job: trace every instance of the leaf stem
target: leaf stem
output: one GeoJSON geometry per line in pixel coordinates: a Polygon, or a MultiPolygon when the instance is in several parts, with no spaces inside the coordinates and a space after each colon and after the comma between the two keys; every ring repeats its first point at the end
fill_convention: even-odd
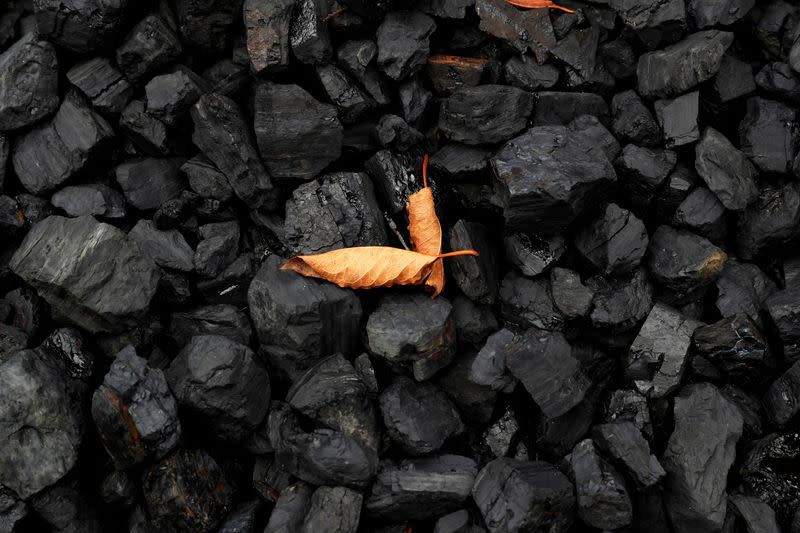
{"type": "Polygon", "coordinates": [[[479,255],[477,251],[473,250],[460,250],[436,255],[439,258],[444,258],[460,256],[468,255],[475,256],[479,255]]]}
{"type": "Polygon", "coordinates": [[[424,187],[428,188],[427,179],[427,171],[429,160],[429,155],[425,154],[423,158],[422,168],[423,178],[423,183],[424,187]]]}

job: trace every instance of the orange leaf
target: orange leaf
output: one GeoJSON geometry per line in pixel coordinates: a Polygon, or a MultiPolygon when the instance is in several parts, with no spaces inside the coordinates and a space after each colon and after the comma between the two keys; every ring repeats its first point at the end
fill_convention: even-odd
{"type": "Polygon", "coordinates": [[[445,254],[427,255],[412,251],[389,247],[374,246],[340,249],[320,254],[293,257],[281,266],[281,270],[292,270],[302,275],[324,279],[343,287],[361,289],[388,287],[395,285],[414,285],[423,283],[431,273],[432,266],[439,258],[460,255],[477,255],[476,251],[466,250],[445,254]]]}
{"type": "Polygon", "coordinates": [[[510,4],[519,7],[532,9],[543,8],[552,8],[561,10],[570,13],[575,13],[575,11],[555,4],[549,0],[505,0],[510,4]]]}
{"type": "MultiPolygon", "coordinates": [[[[427,169],[429,158],[426,153],[423,160],[423,181],[424,187],[419,191],[409,196],[406,209],[409,221],[409,232],[413,248],[417,252],[430,255],[437,255],[441,253],[442,237],[442,229],[436,213],[432,189],[427,184],[427,169]]],[[[442,292],[445,282],[443,265],[441,260],[434,263],[430,276],[426,280],[425,285],[432,290],[434,298],[442,292]]]]}

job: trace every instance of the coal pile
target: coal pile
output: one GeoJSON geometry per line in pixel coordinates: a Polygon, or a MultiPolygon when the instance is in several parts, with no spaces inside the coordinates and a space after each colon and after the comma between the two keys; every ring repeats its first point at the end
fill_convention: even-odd
{"type": "Polygon", "coordinates": [[[527,9],[495,0],[0,0],[0,533],[584,533],[800,533],[800,6],[790,0],[561,0],[556,8],[527,9]],[[408,230],[407,199],[425,185],[441,222],[442,252],[475,249],[478,253],[444,260],[445,291],[435,299],[421,286],[351,290],[280,267],[290,258],[366,246],[417,247],[408,230]]]}

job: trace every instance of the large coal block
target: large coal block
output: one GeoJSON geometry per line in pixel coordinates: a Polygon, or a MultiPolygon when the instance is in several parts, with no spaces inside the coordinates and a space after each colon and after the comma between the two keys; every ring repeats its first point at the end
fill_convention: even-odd
{"type": "Polygon", "coordinates": [[[179,170],[184,162],[183,158],[148,158],[120,164],[115,170],[116,180],[130,205],[141,210],[151,210],[156,209],[166,202],[180,195],[184,186],[179,170]]]}
{"type": "Polygon", "coordinates": [[[633,507],[622,475],[604,458],[600,455],[591,439],[586,439],[576,445],[569,457],[569,463],[575,483],[579,516],[584,523],[593,527],[604,529],[617,529],[628,525],[632,522],[633,507]]]}
{"type": "Polygon", "coordinates": [[[537,62],[544,62],[549,56],[549,52],[556,44],[556,39],[550,17],[545,9],[537,9],[526,11],[520,11],[503,0],[475,0],[475,9],[480,19],[479,29],[502,40],[522,53],[531,50],[536,58],[537,62]]]}
{"type": "Polygon", "coordinates": [[[315,533],[321,531],[329,531],[335,533],[356,533],[359,523],[363,499],[363,495],[355,490],[344,487],[318,487],[311,497],[308,512],[302,526],[301,533],[315,533]]]}
{"type": "Polygon", "coordinates": [[[54,317],[93,332],[107,331],[116,332],[136,325],[147,310],[158,285],[159,272],[154,263],[142,253],[138,245],[118,229],[87,216],[74,219],[51,216],[36,225],[28,234],[13,257],[10,266],[15,273],[36,289],[50,305],[54,317]]]}
{"type": "Polygon", "coordinates": [[[392,12],[387,14],[377,31],[378,64],[383,72],[394,80],[400,80],[408,77],[419,71],[426,63],[430,49],[429,38],[437,27],[432,18],[416,10],[392,12]]]}
{"type": "Polygon", "coordinates": [[[422,184],[420,178],[414,174],[414,169],[418,161],[410,154],[396,154],[389,150],[379,150],[365,162],[365,168],[373,179],[379,197],[388,208],[389,212],[395,215],[404,211],[408,197],[419,189],[422,184]]]}
{"type": "Polygon", "coordinates": [[[318,64],[330,62],[333,52],[328,27],[329,4],[327,0],[297,0],[290,29],[290,43],[294,56],[303,63],[318,64]]]}
{"type": "Polygon", "coordinates": [[[0,131],[10,131],[31,125],[55,111],[59,105],[58,88],[58,63],[54,46],[47,41],[39,40],[35,32],[30,32],[0,55],[0,131]],[[37,65],[33,70],[30,65],[37,65]]]}
{"type": "Polygon", "coordinates": [[[149,367],[146,360],[138,356],[133,348],[128,346],[118,354],[105,377],[103,383],[92,397],[92,416],[102,442],[118,469],[128,468],[149,459],[157,459],[163,457],[177,445],[181,437],[181,425],[178,419],[178,406],[168,386],[163,372],[159,369],[149,367]]]}
{"type": "Polygon", "coordinates": [[[174,125],[183,117],[207,89],[207,85],[205,81],[187,67],[180,65],[165,73],[153,77],[145,87],[145,91],[147,102],[147,112],[156,118],[169,125],[174,125]]]}
{"type": "Polygon", "coordinates": [[[608,204],[597,218],[593,219],[589,224],[579,229],[575,239],[575,246],[583,258],[596,270],[605,275],[614,274],[623,274],[629,272],[638,266],[644,255],[649,241],[644,223],[629,211],[614,204],[608,204]]]}
{"type": "Polygon", "coordinates": [[[507,229],[514,231],[533,232],[544,235],[562,234],[571,221],[601,199],[607,189],[616,183],[616,174],[602,149],[596,145],[587,137],[561,126],[543,126],[532,128],[520,136],[513,139],[500,149],[490,161],[496,182],[496,191],[504,211],[507,229]]]}
{"type": "Polygon", "coordinates": [[[317,101],[298,85],[281,85],[270,83],[261,83],[255,89],[255,131],[258,147],[267,169],[276,179],[309,180],[340,156],[343,137],[343,130],[334,106],[317,101]]]}
{"type": "Polygon", "coordinates": [[[797,523],[797,511],[800,507],[800,494],[797,488],[797,472],[793,467],[800,458],[800,433],[796,432],[772,433],[759,440],[749,449],[739,472],[743,487],[747,492],[754,495],[771,506],[775,511],[781,524],[797,523]]]}
{"type": "Polygon", "coordinates": [[[181,42],[169,24],[157,15],[151,14],[144,18],[132,28],[116,52],[117,65],[130,81],[135,83],[141,81],[148,75],[167,65],[176,59],[182,52],[181,42]]]}
{"type": "Polygon", "coordinates": [[[755,200],[758,194],[756,183],[758,174],[755,168],[745,155],[734,147],[723,135],[713,128],[707,128],[696,148],[695,166],[698,173],[708,186],[718,197],[725,207],[732,210],[739,210],[744,208],[755,200]]]}
{"type": "Polygon", "coordinates": [[[0,484],[11,489],[21,498],[26,498],[55,483],[69,472],[76,463],[83,428],[80,401],[76,396],[63,366],[48,353],[37,350],[24,350],[4,355],[0,363],[0,376],[4,384],[0,393],[0,484]]]}
{"type": "Polygon", "coordinates": [[[282,0],[278,2],[272,2],[265,0],[245,0],[243,8],[244,18],[247,34],[247,48],[250,58],[251,70],[257,74],[267,70],[279,70],[289,65],[289,45],[291,17],[297,0],[282,0]]]}
{"type": "Polygon", "coordinates": [[[737,223],[736,245],[739,256],[747,261],[769,253],[778,252],[793,244],[800,234],[800,187],[796,183],[769,184],[762,187],[756,200],[738,216],[737,223]]]}
{"type": "Polygon", "coordinates": [[[666,473],[656,457],[650,453],[650,446],[640,430],[633,422],[625,420],[619,420],[612,423],[597,425],[592,432],[593,439],[598,448],[610,456],[610,458],[622,465],[625,471],[634,481],[638,487],[650,487],[658,483],[665,477],[666,473]]]}
{"type": "Polygon", "coordinates": [[[57,0],[37,0],[33,3],[35,11],[38,33],[43,37],[75,52],[84,53],[112,45],[119,36],[119,31],[124,23],[130,2],[126,0],[79,0],[68,2],[57,0]]]}
{"type": "Polygon", "coordinates": [[[93,106],[103,113],[118,114],[125,108],[133,94],[134,89],[124,76],[109,59],[102,57],[96,57],[77,64],[67,72],[67,79],[74,85],[79,88],[84,95],[91,100],[93,106]]]}
{"type": "Polygon", "coordinates": [[[800,134],[796,124],[797,110],[780,102],[754,97],[747,100],[747,112],[739,127],[739,131],[742,151],[753,161],[758,168],[765,172],[779,173],[784,174],[791,171],[794,155],[800,142],[800,134]]]}
{"type": "Polygon", "coordinates": [[[439,129],[451,140],[472,145],[494,143],[506,141],[524,129],[533,108],[533,98],[532,94],[514,87],[495,85],[483,85],[475,87],[465,87],[457,90],[442,102],[439,115],[439,129]]]}
{"type": "Polygon", "coordinates": [[[764,304],[764,308],[777,333],[784,356],[787,360],[794,362],[800,358],[800,288],[794,287],[779,291],[767,298],[764,304]]]}
{"type": "Polygon", "coordinates": [[[254,353],[246,346],[224,337],[215,335],[199,335],[192,338],[166,370],[167,379],[180,405],[188,409],[208,426],[220,440],[239,441],[249,435],[266,417],[270,400],[270,381],[266,369],[257,361],[254,353]]]}

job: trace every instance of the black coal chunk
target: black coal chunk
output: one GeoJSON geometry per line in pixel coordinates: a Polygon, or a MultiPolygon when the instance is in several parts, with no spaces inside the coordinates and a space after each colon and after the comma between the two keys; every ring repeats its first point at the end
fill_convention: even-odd
{"type": "Polygon", "coordinates": [[[464,87],[474,87],[498,77],[492,75],[497,69],[497,64],[487,58],[479,58],[443,55],[436,55],[428,58],[426,72],[437,94],[446,95],[457,89],[464,87]]]}
{"type": "Polygon", "coordinates": [[[650,111],[645,105],[635,91],[629,90],[615,95],[611,101],[612,129],[617,138],[624,142],[628,142],[643,146],[658,146],[662,139],[661,131],[650,111]]]}
{"type": "Polygon", "coordinates": [[[594,306],[590,314],[590,319],[593,326],[597,328],[610,328],[617,331],[629,330],[646,317],[652,306],[653,287],[645,270],[640,267],[630,275],[618,278],[605,278],[601,276],[594,276],[586,281],[587,287],[595,293],[593,301],[594,306]]]}
{"type": "Polygon", "coordinates": [[[781,523],[796,522],[796,511],[800,505],[800,498],[797,491],[797,473],[792,467],[800,458],[800,433],[796,432],[773,433],[757,441],[748,452],[740,471],[744,489],[772,507],[781,523]]]}
{"type": "Polygon", "coordinates": [[[733,210],[741,210],[754,201],[759,193],[756,184],[758,172],[743,153],[736,149],[723,135],[713,128],[707,128],[696,148],[695,166],[698,173],[711,190],[715,193],[726,208],[733,210]]]}
{"type": "Polygon", "coordinates": [[[260,153],[270,174],[276,178],[307,180],[312,178],[329,164],[340,156],[343,136],[343,131],[334,106],[316,101],[311,95],[297,85],[281,85],[270,83],[260,83],[255,90],[255,132],[260,153]]]}
{"type": "Polygon", "coordinates": [[[593,298],[593,292],[581,282],[580,276],[577,272],[564,268],[556,267],[550,273],[551,292],[554,304],[559,311],[565,316],[569,318],[577,318],[586,316],[590,310],[593,298]]]}
{"type": "Polygon", "coordinates": [[[240,344],[249,344],[252,332],[248,317],[244,312],[233,306],[220,304],[201,307],[188,311],[172,313],[169,334],[180,349],[184,346],[196,335],[213,335],[226,337],[240,344]]]}
{"type": "MultiPolygon", "coordinates": [[[[571,87],[580,87],[595,80],[597,48],[601,30],[598,25],[593,24],[584,29],[574,28],[551,49],[551,54],[562,63],[567,77],[567,85],[571,87]]],[[[558,35],[560,27],[557,21],[555,30],[558,35]]]]}
{"type": "Polygon", "coordinates": [[[630,348],[626,365],[625,375],[640,392],[654,398],[663,398],[679,387],[689,362],[692,333],[701,323],[684,316],[676,310],[658,302],[652,309],[630,348]]]}
{"type": "Polygon", "coordinates": [[[576,445],[569,457],[569,465],[574,479],[577,499],[578,515],[585,524],[601,529],[617,529],[628,525],[632,522],[633,507],[622,476],[614,467],[600,455],[591,439],[586,439],[576,445]]]}
{"type": "Polygon", "coordinates": [[[350,40],[345,42],[338,46],[336,55],[338,64],[342,69],[356,78],[362,80],[366,74],[368,68],[377,54],[377,46],[373,40],[350,40]]]}
{"type": "Polygon", "coordinates": [[[82,170],[92,160],[98,156],[102,149],[114,135],[113,128],[105,119],[89,107],[77,93],[69,92],[52,120],[28,132],[17,138],[12,153],[12,163],[17,176],[24,187],[33,194],[38,194],[55,188],[82,170]]]}
{"type": "Polygon", "coordinates": [[[535,234],[515,233],[504,238],[504,247],[506,256],[524,275],[534,277],[545,271],[552,265],[559,261],[566,250],[566,240],[559,235],[544,239],[535,234]]]}
{"type": "Polygon", "coordinates": [[[525,128],[533,107],[533,99],[532,94],[514,87],[496,85],[483,85],[476,87],[467,87],[456,90],[453,94],[442,102],[439,117],[439,129],[451,140],[472,145],[506,141],[525,128]]]}
{"type": "Polygon", "coordinates": [[[775,371],[776,363],[770,351],[765,338],[753,320],[743,314],[735,314],[710,325],[699,326],[694,332],[693,341],[698,353],[713,363],[723,371],[733,383],[746,387],[757,387],[768,381],[775,371]]]}
{"type": "Polygon", "coordinates": [[[634,208],[643,215],[648,212],[651,204],[675,167],[677,162],[677,156],[675,152],[658,148],[646,148],[631,144],[627,144],[623,149],[621,153],[614,163],[625,191],[629,196],[634,208]]]}
{"type": "Polygon", "coordinates": [[[290,42],[293,54],[301,62],[313,64],[329,63],[333,53],[328,27],[329,2],[325,0],[296,0],[290,31],[290,42]]]}
{"type": "Polygon", "coordinates": [[[711,27],[721,25],[728,26],[744,18],[754,5],[754,0],[732,0],[722,3],[710,2],[706,2],[702,0],[689,0],[687,7],[689,17],[693,20],[696,27],[701,28],[711,27]]]}
{"type": "Polygon", "coordinates": [[[174,61],[182,52],[182,46],[180,41],[169,24],[157,15],[151,14],[140,21],[132,28],[116,52],[117,65],[129,80],[135,83],[140,81],[148,75],[174,61]]]}
{"type": "Polygon", "coordinates": [[[189,185],[192,191],[205,198],[208,198],[222,202],[227,202],[233,197],[233,191],[225,175],[221,172],[209,161],[203,156],[199,155],[182,164],[181,171],[188,177],[189,185]]]}
{"type": "Polygon", "coordinates": [[[699,84],[712,78],[720,68],[720,63],[725,52],[733,41],[733,33],[716,30],[707,30],[691,34],[681,41],[662,50],[647,53],[640,56],[637,67],[638,90],[641,95],[647,98],[670,98],[686,92],[699,84]]]}
{"type": "Polygon", "coordinates": [[[138,243],[144,254],[148,256],[159,266],[187,272],[193,270],[194,251],[190,247],[181,233],[177,230],[158,230],[150,220],[140,220],[128,234],[131,239],[138,243]]]}
{"type": "Polygon", "coordinates": [[[719,70],[711,85],[711,92],[714,101],[724,105],[729,103],[739,98],[753,94],[756,90],[756,86],[751,65],[730,54],[724,54],[719,70]]]}
{"type": "Polygon", "coordinates": [[[372,487],[370,496],[366,502],[366,510],[372,516],[394,520],[434,518],[460,508],[465,500],[469,497],[478,470],[475,462],[471,458],[455,455],[441,455],[421,459],[405,460],[396,466],[387,463],[383,465],[372,487]]]}
{"type": "Polygon", "coordinates": [[[665,477],[666,473],[655,456],[651,454],[650,447],[639,428],[632,421],[621,420],[616,422],[598,425],[593,429],[592,434],[596,446],[616,462],[621,465],[624,470],[635,482],[637,487],[644,488],[650,487],[658,483],[665,477]]]}
{"type": "Polygon", "coordinates": [[[425,139],[422,133],[410,126],[399,116],[391,114],[383,115],[375,128],[374,136],[380,146],[392,146],[398,150],[405,151],[416,145],[422,143],[425,139]]]}
{"type": "Polygon", "coordinates": [[[401,83],[398,89],[398,94],[402,108],[403,116],[410,124],[420,119],[425,112],[433,96],[431,92],[424,87],[420,80],[419,75],[401,83]]]}
{"type": "Polygon", "coordinates": [[[247,49],[249,56],[251,70],[257,74],[267,71],[274,71],[282,69],[289,65],[290,35],[290,27],[296,0],[281,0],[277,2],[266,0],[245,0],[243,8],[244,22],[247,34],[247,49]]]}
{"type": "Polygon", "coordinates": [[[199,335],[192,338],[170,365],[165,374],[180,405],[188,409],[213,431],[217,438],[228,441],[239,441],[255,429],[265,418],[270,402],[270,380],[265,368],[257,361],[254,353],[247,347],[228,338],[216,335],[199,335]]]}
{"type": "Polygon", "coordinates": [[[429,14],[440,18],[465,19],[467,8],[474,4],[474,0],[423,0],[420,4],[420,9],[429,14]]]}
{"type": "Polygon", "coordinates": [[[695,91],[673,99],[656,101],[654,107],[658,121],[664,136],[665,144],[668,148],[672,148],[692,143],[698,140],[700,136],[698,124],[699,104],[699,92],[695,91]]]}
{"type": "Polygon", "coordinates": [[[686,28],[686,13],[684,2],[680,0],[668,0],[661,2],[652,2],[638,3],[621,0],[610,0],[609,4],[629,27],[635,30],[636,34],[644,44],[651,48],[663,42],[673,42],[680,39],[686,28]]]}
{"type": "Polygon", "coordinates": [[[540,65],[531,58],[525,55],[511,57],[504,65],[503,70],[506,82],[515,87],[528,91],[533,91],[552,88],[558,81],[560,74],[559,69],[552,64],[548,63],[540,65]]]}
{"type": "Polygon", "coordinates": [[[74,476],[69,476],[57,484],[42,491],[29,500],[31,508],[42,520],[52,527],[52,531],[60,533],[70,533],[78,531],[88,531],[93,532],[102,530],[94,508],[90,502],[90,496],[79,484],[79,480],[74,476]]]}
{"type": "Polygon", "coordinates": [[[654,280],[669,292],[675,301],[684,300],[702,291],[717,278],[724,267],[727,257],[723,251],[704,238],[687,231],[674,229],[669,226],[663,225],[657,228],[650,241],[647,265],[654,280]]]}
{"type": "Polygon", "coordinates": [[[399,377],[380,394],[379,401],[383,420],[390,437],[406,451],[414,455],[420,455],[436,451],[442,446],[447,439],[462,432],[464,427],[457,410],[444,392],[430,383],[416,383],[407,378],[399,377]]]}
{"type": "Polygon", "coordinates": [[[122,189],[123,193],[130,204],[140,210],[150,210],[158,208],[165,202],[179,196],[185,186],[179,169],[186,160],[179,158],[147,158],[141,160],[129,162],[118,166],[115,170],[116,181],[122,189]]]}
{"type": "Polygon", "coordinates": [[[568,92],[542,91],[536,93],[536,104],[533,122],[533,126],[554,125],[566,125],[580,116],[587,115],[595,116],[605,125],[610,125],[610,116],[609,107],[601,95],[595,93],[581,92],[568,92]]]}
{"type": "Polygon", "coordinates": [[[4,384],[0,393],[0,484],[12,490],[21,498],[25,499],[55,483],[71,470],[77,459],[83,425],[81,410],[66,374],[65,368],[49,354],[38,350],[24,350],[3,355],[0,361],[0,376],[4,384]]]}
{"type": "Polygon", "coordinates": [[[740,313],[745,314],[758,323],[760,323],[759,311],[767,298],[777,291],[775,283],[760,269],[755,265],[747,263],[741,263],[731,259],[727,263],[716,283],[718,292],[716,306],[722,316],[727,317],[740,313]]]}
{"type": "Polygon", "coordinates": [[[791,245],[800,233],[800,191],[795,183],[787,183],[783,185],[771,184],[763,186],[760,191],[757,200],[741,213],[737,221],[737,231],[736,242],[739,255],[742,259],[749,260],[764,254],[781,250],[787,245],[791,245]]]}
{"type": "Polygon", "coordinates": [[[182,39],[191,47],[203,54],[218,55],[223,51],[232,32],[230,26],[242,17],[242,0],[179,0],[174,4],[182,39]]]}
{"type": "Polygon", "coordinates": [[[693,190],[677,208],[672,218],[672,223],[676,226],[688,229],[701,235],[715,243],[719,243],[723,241],[727,233],[727,220],[725,216],[726,211],[724,206],[713,192],[705,188],[700,187],[693,190]]]}
{"type": "Polygon", "coordinates": [[[798,134],[798,129],[795,123],[797,116],[796,110],[780,102],[757,97],[753,97],[747,100],[747,112],[739,126],[740,141],[742,150],[755,164],[761,171],[786,174],[791,171],[794,155],[800,142],[798,134]]]}
{"type": "Polygon", "coordinates": [[[168,72],[154,77],[146,84],[145,89],[147,104],[147,112],[156,118],[169,125],[174,125],[181,117],[187,113],[205,91],[206,87],[205,81],[185,66],[179,65],[168,72]]]}
{"type": "Polygon", "coordinates": [[[346,73],[335,66],[327,64],[316,67],[316,74],[329,100],[337,107],[341,121],[346,124],[353,123],[370,110],[376,106],[376,102],[359,87],[346,73]]]}
{"type": "Polygon", "coordinates": [[[24,36],[0,55],[0,131],[8,131],[23,128],[33,124],[55,111],[59,106],[58,87],[57,58],[54,46],[47,41],[39,40],[35,31],[24,36]],[[36,65],[36,69],[31,69],[29,65],[36,65]]]}
{"type": "Polygon", "coordinates": [[[601,199],[605,190],[616,182],[616,174],[602,149],[581,134],[572,132],[563,126],[541,126],[532,128],[522,135],[508,142],[490,161],[495,179],[496,188],[506,221],[506,228],[511,231],[535,232],[544,236],[561,234],[571,221],[601,199]]]}
{"type": "Polygon", "coordinates": [[[784,426],[794,418],[800,410],[800,361],[794,363],[791,367],[774,381],[768,389],[763,399],[764,408],[768,416],[773,423],[778,426],[784,426]]]}
{"type": "Polygon", "coordinates": [[[191,114],[195,127],[192,140],[226,177],[236,195],[250,207],[254,208],[263,205],[267,208],[275,207],[276,195],[269,175],[256,150],[250,130],[240,110],[234,101],[224,96],[212,93],[202,96],[192,109],[191,114]]]}
{"type": "Polygon", "coordinates": [[[269,354],[272,362],[295,375],[311,366],[322,357],[334,353],[351,354],[357,349],[362,312],[360,300],[353,291],[339,288],[332,284],[304,277],[292,272],[278,270],[284,260],[274,255],[267,258],[250,284],[247,296],[250,314],[263,349],[269,354]]]}
{"type": "Polygon", "coordinates": [[[480,255],[476,257],[468,256],[453,258],[449,264],[451,271],[457,285],[465,295],[477,303],[484,304],[492,304],[496,301],[499,283],[498,263],[491,240],[489,230],[479,223],[459,220],[450,229],[448,233],[450,247],[455,250],[470,249],[478,251],[480,255]]]}
{"type": "Polygon", "coordinates": [[[226,510],[232,503],[232,488],[227,480],[223,471],[213,458],[204,450],[186,450],[180,449],[161,461],[149,467],[143,475],[142,484],[148,511],[154,526],[163,531],[190,531],[207,532],[214,531],[217,524],[224,518],[226,510]]]}
{"type": "Polygon", "coordinates": [[[78,0],[68,4],[55,0],[38,0],[33,3],[36,17],[36,26],[41,36],[59,45],[75,52],[84,53],[101,48],[105,48],[114,43],[125,20],[130,1],[112,2],[93,0],[78,0]]]}
{"type": "Polygon", "coordinates": [[[502,40],[522,53],[530,49],[539,63],[549,58],[549,50],[557,44],[551,20],[547,10],[537,9],[521,11],[503,0],[475,0],[475,9],[480,19],[479,29],[502,40]]]}
{"type": "Polygon", "coordinates": [[[727,503],[726,492],[720,488],[725,487],[729,469],[735,460],[736,444],[742,433],[742,417],[737,407],[723,396],[712,384],[702,383],[685,387],[676,397],[674,409],[675,426],[662,459],[662,463],[668,475],[665,488],[665,503],[675,530],[680,533],[688,533],[700,530],[714,531],[721,529],[725,519],[727,503]]]}
{"type": "Polygon", "coordinates": [[[401,80],[407,78],[422,69],[427,60],[430,46],[430,36],[437,27],[432,18],[416,10],[411,11],[399,11],[388,13],[377,30],[378,64],[383,72],[394,80],[401,80]]]}
{"type": "Polygon", "coordinates": [[[205,224],[199,228],[199,234],[201,239],[196,248],[194,256],[194,265],[197,272],[202,276],[209,278],[217,276],[236,259],[238,253],[240,237],[240,229],[237,221],[205,224]]]}
{"type": "Polygon", "coordinates": [[[386,245],[387,237],[384,219],[376,200],[371,180],[365,173],[341,172],[326,175],[321,178],[302,185],[295,189],[292,196],[286,203],[285,234],[286,242],[294,252],[301,255],[319,253],[345,247],[379,245],[386,245]]]}
{"type": "Polygon", "coordinates": [[[621,274],[629,272],[638,267],[647,249],[649,241],[644,223],[627,210],[622,208],[615,204],[608,204],[599,216],[577,231],[574,242],[576,248],[586,262],[602,274],[621,274]]]}
{"type": "Polygon", "coordinates": [[[780,529],[776,520],[775,511],[766,503],[756,497],[737,494],[729,497],[729,511],[732,511],[730,519],[735,521],[738,527],[744,527],[748,531],[755,533],[766,533],[770,531],[779,531],[780,529]]]}
{"type": "Polygon", "coordinates": [[[264,533],[287,533],[299,531],[308,512],[311,497],[313,492],[313,488],[304,482],[298,482],[288,486],[282,490],[274,508],[271,513],[264,533]]]}
{"type": "Polygon", "coordinates": [[[509,531],[540,531],[561,532],[568,531],[573,522],[576,504],[573,485],[566,476],[550,464],[542,461],[525,461],[508,458],[499,458],[490,462],[479,472],[472,490],[472,496],[482,515],[485,523],[491,533],[499,533],[509,531]]]}
{"type": "Polygon", "coordinates": [[[311,533],[319,531],[330,531],[338,533],[356,533],[359,523],[363,498],[362,494],[352,489],[344,487],[318,487],[311,497],[310,504],[301,529],[301,533],[311,533]]]}
{"type": "Polygon", "coordinates": [[[618,79],[628,78],[636,73],[636,58],[632,46],[626,41],[620,38],[601,44],[598,50],[599,58],[602,62],[603,67],[613,76],[618,79]]]}
{"type": "Polygon", "coordinates": [[[562,330],[564,326],[564,317],[557,309],[553,300],[549,281],[547,277],[532,279],[522,276],[515,270],[511,270],[502,281],[499,294],[501,305],[501,315],[506,322],[521,328],[535,327],[546,330],[562,330]]]}
{"type": "Polygon", "coordinates": [[[133,143],[145,154],[156,156],[164,156],[173,152],[176,144],[173,137],[168,137],[167,126],[162,122],[146,112],[146,103],[141,100],[134,100],[122,110],[119,124],[120,128],[133,143]]]}
{"type": "Polygon", "coordinates": [[[129,346],[118,353],[103,381],[92,397],[91,413],[101,441],[118,469],[125,469],[149,459],[159,459],[175,448],[181,437],[181,424],[178,418],[178,406],[168,386],[163,372],[159,369],[149,367],[147,361],[137,355],[133,347],[129,346]]]}
{"type": "Polygon", "coordinates": [[[766,94],[779,100],[783,100],[796,105],[800,102],[800,80],[788,64],[779,62],[767,63],[756,75],[755,80],[757,86],[766,94]]]}
{"type": "Polygon", "coordinates": [[[776,330],[783,350],[783,355],[788,361],[800,360],[800,288],[792,287],[775,293],[767,298],[764,304],[764,308],[776,330]]]}
{"type": "Polygon", "coordinates": [[[518,381],[508,370],[506,366],[506,357],[509,350],[514,344],[516,336],[511,330],[504,328],[489,336],[485,343],[471,363],[468,378],[475,384],[486,386],[498,391],[511,392],[518,381]]]}
{"type": "Polygon", "coordinates": [[[633,423],[648,439],[652,439],[653,433],[650,410],[646,397],[635,390],[621,389],[612,392],[609,396],[604,419],[606,423],[610,422],[627,421],[633,423]]]}
{"type": "Polygon", "coordinates": [[[54,317],[92,332],[105,331],[117,332],[134,325],[146,312],[157,287],[159,273],[153,262],[141,253],[139,247],[120,230],[87,216],[74,219],[51,216],[33,227],[13,257],[10,266],[15,273],[36,289],[50,305],[54,317]]]}
{"type": "Polygon", "coordinates": [[[134,89],[123,75],[110,60],[104,57],[96,57],[77,64],[67,72],[67,79],[80,90],[91,101],[93,106],[101,112],[109,114],[118,114],[124,109],[133,95],[134,89]]]}

